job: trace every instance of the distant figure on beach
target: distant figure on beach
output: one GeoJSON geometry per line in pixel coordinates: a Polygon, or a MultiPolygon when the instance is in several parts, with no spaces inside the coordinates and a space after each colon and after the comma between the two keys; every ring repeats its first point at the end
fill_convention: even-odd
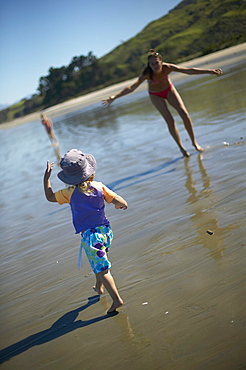
{"type": "Polygon", "coordinates": [[[60,180],[70,186],[54,193],[51,186],[50,179],[53,163],[47,162],[47,166],[44,176],[44,188],[46,199],[51,202],[57,202],[60,204],[69,203],[71,208],[73,223],[76,233],[81,233],[82,237],[79,253],[78,266],[80,269],[82,254],[82,249],[84,249],[96,278],[96,283],[93,289],[98,294],[103,294],[104,286],[112,298],[113,302],[107,313],[112,313],[123,304],[110,271],[111,267],[111,263],[108,259],[108,253],[113,235],[109,221],[105,214],[105,202],[114,204],[116,209],[127,209],[128,206],[125,200],[100,182],[94,181],[96,164],[96,161],[93,155],[84,153],[76,149],[72,149],[65,154],[60,163],[62,170],[57,175],[60,180]]]}
{"type": "Polygon", "coordinates": [[[160,54],[151,49],[148,58],[148,62],[146,67],[138,79],[138,80],[115,95],[102,100],[102,105],[109,105],[116,99],[133,92],[143,81],[147,80],[150,99],[153,104],[163,117],[167,124],[170,133],[174,139],[185,157],[189,157],[190,153],[184,148],[174,119],[167,105],[166,100],[169,102],[172,107],[176,109],[183,121],[186,129],[193,145],[197,151],[201,152],[203,149],[196,141],[193,129],[192,121],[182,99],[174,86],[171,82],[169,75],[172,72],[179,72],[192,75],[201,74],[213,74],[219,76],[222,74],[222,70],[218,68],[216,69],[205,69],[180,67],[173,64],[163,62],[160,54]]]}
{"type": "Polygon", "coordinates": [[[48,118],[43,112],[41,115],[41,121],[42,123],[45,127],[47,133],[51,141],[53,141],[58,142],[58,141],[54,133],[53,126],[53,124],[50,118],[48,118]]]}
{"type": "Polygon", "coordinates": [[[57,158],[59,162],[61,158],[59,144],[57,137],[55,135],[53,128],[53,124],[50,118],[48,118],[43,112],[41,115],[41,121],[44,126],[49,137],[51,141],[52,145],[52,146],[54,149],[55,154],[57,157],[57,158]]]}

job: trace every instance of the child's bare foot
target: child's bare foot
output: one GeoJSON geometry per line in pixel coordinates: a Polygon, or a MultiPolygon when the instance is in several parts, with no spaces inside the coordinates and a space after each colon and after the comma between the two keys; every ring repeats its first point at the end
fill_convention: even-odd
{"type": "Polygon", "coordinates": [[[104,292],[103,286],[101,287],[100,288],[95,285],[94,287],[93,285],[93,289],[97,294],[102,295],[104,292]]]}
{"type": "Polygon", "coordinates": [[[123,300],[120,298],[117,302],[113,302],[112,306],[110,308],[107,312],[107,314],[112,313],[115,311],[116,311],[117,308],[123,305],[123,300]]]}
{"type": "Polygon", "coordinates": [[[182,153],[184,157],[190,157],[190,153],[185,150],[186,149],[180,148],[181,152],[182,153]]]}
{"type": "Polygon", "coordinates": [[[204,150],[199,144],[195,143],[193,145],[197,151],[202,152],[204,150]]]}

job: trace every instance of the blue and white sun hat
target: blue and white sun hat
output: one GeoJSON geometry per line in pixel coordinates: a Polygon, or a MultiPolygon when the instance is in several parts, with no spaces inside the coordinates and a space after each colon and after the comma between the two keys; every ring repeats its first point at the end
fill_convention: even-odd
{"type": "Polygon", "coordinates": [[[61,158],[60,165],[62,169],[57,175],[60,180],[69,185],[77,185],[85,181],[95,172],[96,166],[96,161],[93,155],[84,153],[77,149],[71,149],[61,158]]]}

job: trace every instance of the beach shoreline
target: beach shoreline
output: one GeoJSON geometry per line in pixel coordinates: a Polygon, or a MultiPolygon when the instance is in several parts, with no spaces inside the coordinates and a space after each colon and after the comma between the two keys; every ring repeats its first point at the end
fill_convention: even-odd
{"type": "MultiPolygon", "coordinates": [[[[102,99],[114,94],[118,91],[133,83],[137,77],[127,80],[93,92],[64,102],[48,108],[42,111],[52,118],[54,118],[62,114],[68,113],[77,109],[83,108],[101,101],[102,99]]],[[[238,45],[234,46],[185,62],[178,64],[179,66],[203,68],[226,68],[232,65],[243,63],[246,58],[246,42],[238,45]]],[[[41,111],[38,112],[32,113],[26,116],[15,119],[12,121],[0,124],[0,128],[7,129],[33,121],[39,120],[41,111]]],[[[174,83],[180,82],[184,82],[190,78],[190,75],[180,74],[175,74],[171,76],[174,83]]],[[[146,84],[142,84],[135,93],[146,89],[146,84]]]]}

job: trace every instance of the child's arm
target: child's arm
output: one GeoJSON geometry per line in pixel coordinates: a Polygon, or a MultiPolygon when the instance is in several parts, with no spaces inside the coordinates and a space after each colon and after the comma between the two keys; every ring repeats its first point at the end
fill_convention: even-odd
{"type": "Polygon", "coordinates": [[[44,176],[44,189],[45,195],[47,200],[51,202],[57,202],[55,195],[53,192],[50,181],[50,178],[52,170],[54,163],[55,162],[50,163],[47,160],[47,167],[44,176]]]}
{"type": "Polygon", "coordinates": [[[126,210],[128,208],[128,204],[127,203],[121,196],[117,195],[116,196],[112,201],[112,202],[115,206],[116,209],[122,209],[126,210]]]}

